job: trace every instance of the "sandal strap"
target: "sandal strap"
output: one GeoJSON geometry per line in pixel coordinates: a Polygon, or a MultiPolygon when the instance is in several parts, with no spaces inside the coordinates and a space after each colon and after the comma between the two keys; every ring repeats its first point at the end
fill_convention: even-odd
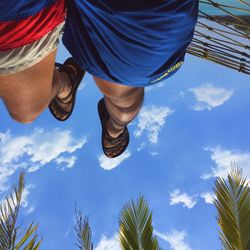
{"type": "Polygon", "coordinates": [[[50,102],[49,107],[50,111],[55,118],[61,121],[63,121],[67,120],[70,116],[74,108],[75,101],[77,88],[78,88],[83,77],[85,73],[78,65],[74,60],[73,58],[69,58],[63,63],[65,64],[55,63],[55,65],[58,69],[58,71],[63,72],[64,72],[69,76],[72,87],[70,91],[67,96],[62,98],[54,97],[54,99],[50,102]],[[72,104],[68,111],[67,111],[59,104],[72,104]],[[62,118],[61,119],[60,115],[62,115],[66,117],[62,118]],[[61,114],[58,116],[57,113],[61,114]]]}
{"type": "Polygon", "coordinates": [[[114,146],[109,147],[105,147],[105,150],[108,154],[108,152],[112,152],[112,154],[115,150],[115,152],[119,150],[116,149],[120,149],[118,148],[123,147],[127,144],[125,143],[127,142],[123,141],[118,144],[114,146]]]}
{"type": "MultiPolygon", "coordinates": [[[[108,143],[108,144],[116,146],[114,145],[116,145],[124,141],[125,139],[126,141],[128,131],[126,126],[124,130],[117,138],[115,138],[111,137],[108,133],[109,132],[105,131],[105,136],[104,136],[106,140],[108,143]]],[[[108,148],[110,148],[109,146],[108,148]]]]}
{"type": "MultiPolygon", "coordinates": [[[[74,61],[69,59],[68,63],[64,64],[56,63],[56,66],[58,66],[58,71],[61,72],[65,72],[68,76],[70,78],[70,82],[73,83],[77,81],[78,80],[76,79],[81,77],[81,73],[82,69],[77,65],[76,64],[74,61]]],[[[71,102],[71,98],[75,90],[75,87],[72,83],[72,87],[70,91],[67,96],[61,98],[57,97],[58,101],[63,104],[67,104],[71,102]]]]}
{"type": "Polygon", "coordinates": [[[102,146],[104,154],[108,157],[111,158],[117,157],[123,153],[127,147],[129,142],[129,133],[127,128],[125,125],[124,131],[116,138],[111,137],[108,132],[107,129],[107,122],[109,118],[110,117],[105,105],[104,100],[105,99],[101,99],[98,104],[98,112],[102,127],[102,146]],[[109,147],[105,146],[106,142],[109,147]]]}
{"type": "Polygon", "coordinates": [[[55,99],[54,104],[53,102],[54,107],[57,111],[59,113],[63,115],[68,115],[69,112],[63,109],[58,103],[58,99],[55,99]]]}
{"type": "Polygon", "coordinates": [[[76,80],[76,79],[77,78],[72,75],[75,74],[77,75],[78,72],[75,72],[70,66],[66,65],[62,65],[62,67],[58,70],[61,72],[65,72],[68,76],[70,79],[70,80],[72,87],[70,91],[67,96],[60,98],[57,97],[58,100],[60,100],[60,102],[65,104],[69,103],[67,101],[71,99],[70,97],[71,97],[74,91],[74,87],[72,83],[76,80]]]}
{"type": "Polygon", "coordinates": [[[62,64],[57,62],[55,62],[55,65],[58,69],[58,71],[61,66],[62,68],[62,64]]]}

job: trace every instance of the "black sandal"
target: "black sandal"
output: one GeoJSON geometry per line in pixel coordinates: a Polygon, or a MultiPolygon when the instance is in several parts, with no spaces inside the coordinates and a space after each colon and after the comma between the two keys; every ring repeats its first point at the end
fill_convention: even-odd
{"type": "Polygon", "coordinates": [[[127,127],[125,127],[123,132],[116,138],[111,137],[108,133],[106,126],[107,122],[109,118],[110,117],[105,105],[104,98],[103,98],[99,101],[98,106],[98,112],[102,127],[102,148],[105,155],[110,158],[113,158],[117,157],[123,153],[126,149],[129,143],[129,133],[127,127]],[[105,143],[106,144],[110,145],[110,147],[105,147],[105,143]],[[105,141],[106,143],[103,142],[105,141]]]}
{"type": "Polygon", "coordinates": [[[58,69],[59,72],[64,72],[69,76],[72,87],[69,93],[66,97],[62,98],[57,97],[57,96],[53,98],[49,105],[49,109],[51,113],[56,119],[60,121],[64,121],[68,119],[72,113],[74,108],[77,90],[85,73],[79,66],[72,57],[70,58],[69,58],[62,64],[57,63],[55,64],[58,69]],[[70,110],[66,110],[61,106],[65,104],[71,104],[70,110]],[[73,67],[74,69],[71,68],[73,67]]]}

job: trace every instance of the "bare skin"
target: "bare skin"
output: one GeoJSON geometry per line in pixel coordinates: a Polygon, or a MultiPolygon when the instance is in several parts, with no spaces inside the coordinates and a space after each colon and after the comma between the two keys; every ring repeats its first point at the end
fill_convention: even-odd
{"type": "MultiPolygon", "coordinates": [[[[144,88],[134,87],[125,86],[120,84],[108,82],[108,81],[95,77],[94,78],[96,83],[100,90],[104,95],[105,105],[109,113],[110,117],[107,124],[107,128],[108,132],[111,137],[116,138],[123,132],[125,127],[135,118],[141,108],[143,102],[144,96],[144,88]]],[[[105,145],[105,147],[109,147],[109,145],[105,145]]]]}
{"type": "Polygon", "coordinates": [[[0,98],[2,98],[12,118],[21,123],[29,123],[36,119],[39,115],[39,114],[45,110],[52,99],[57,95],[61,97],[66,97],[70,90],[70,85],[68,76],[65,73],[59,72],[54,67],[56,53],[56,49],[48,55],[48,56],[38,63],[27,69],[17,73],[8,75],[0,76],[0,98]]]}
{"type": "MultiPolygon", "coordinates": [[[[12,118],[21,123],[30,123],[36,119],[48,106],[52,99],[56,96],[62,98],[67,97],[71,89],[71,85],[70,80],[67,74],[63,72],[59,72],[54,66],[56,51],[55,50],[37,64],[27,69],[17,73],[3,76],[0,76],[0,98],[2,98],[12,118]]],[[[94,77],[96,83],[100,90],[104,95],[105,104],[110,116],[107,125],[108,132],[111,137],[116,138],[123,132],[125,127],[136,117],[143,103],[144,92],[144,88],[131,87],[109,82],[100,78],[94,77]]],[[[63,104],[63,108],[66,110],[70,109],[70,104],[63,104]]],[[[108,147],[110,145],[104,145],[108,147]]]]}

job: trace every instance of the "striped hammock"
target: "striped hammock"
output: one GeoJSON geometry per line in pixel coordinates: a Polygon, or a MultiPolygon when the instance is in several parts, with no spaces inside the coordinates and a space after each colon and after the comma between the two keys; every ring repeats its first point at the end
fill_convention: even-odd
{"type": "Polygon", "coordinates": [[[199,16],[195,31],[194,37],[187,51],[188,53],[201,58],[206,59],[225,66],[236,70],[243,73],[250,74],[250,0],[199,0],[199,16]]]}

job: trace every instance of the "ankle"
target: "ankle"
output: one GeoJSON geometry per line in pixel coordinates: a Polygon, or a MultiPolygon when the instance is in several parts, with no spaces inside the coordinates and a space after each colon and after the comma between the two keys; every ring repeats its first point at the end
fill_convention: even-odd
{"type": "Polygon", "coordinates": [[[70,79],[68,75],[64,72],[60,72],[60,82],[58,90],[57,95],[59,98],[63,98],[67,96],[70,93],[71,89],[70,79]]]}
{"type": "Polygon", "coordinates": [[[110,119],[109,119],[107,123],[107,127],[106,125],[107,131],[108,133],[111,137],[116,138],[121,134],[122,134],[125,128],[125,126],[119,126],[116,124],[110,119]]]}

